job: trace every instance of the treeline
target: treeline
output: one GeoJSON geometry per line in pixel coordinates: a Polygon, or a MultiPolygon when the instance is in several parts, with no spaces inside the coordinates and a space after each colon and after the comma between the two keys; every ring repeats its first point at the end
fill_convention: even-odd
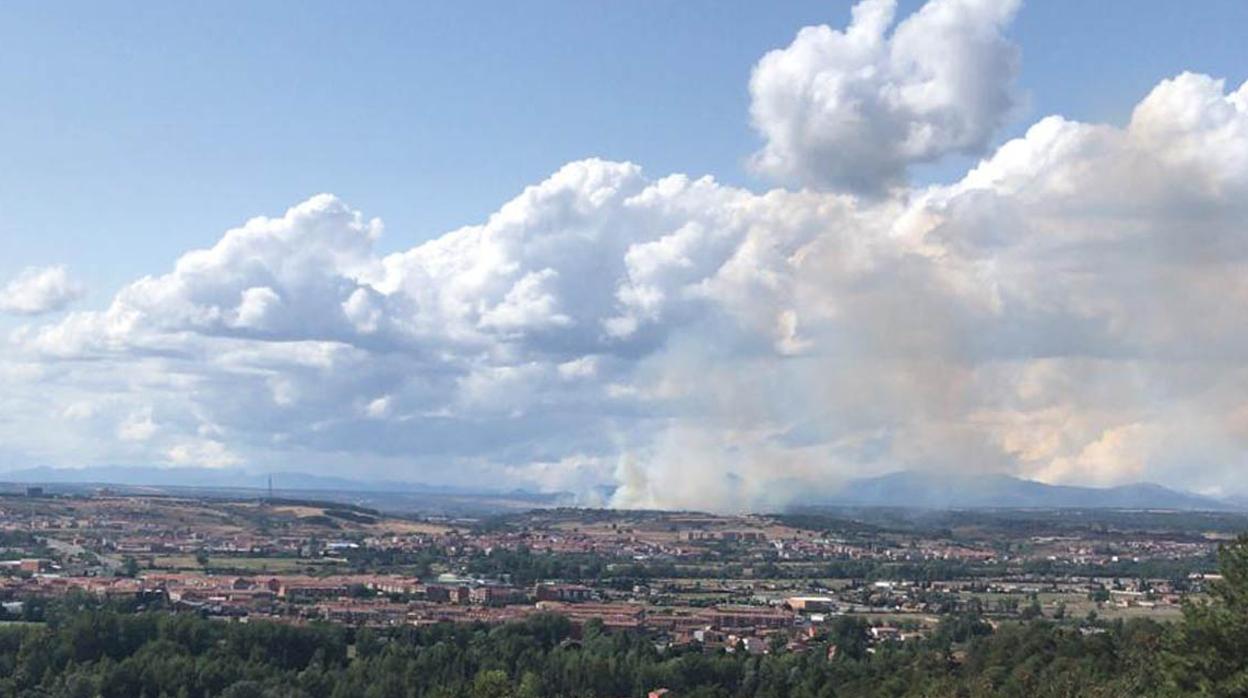
{"type": "Polygon", "coordinates": [[[0,627],[0,696],[47,696],[125,698],[394,698],[416,696],[487,698],[565,698],[641,696],[663,686],[677,698],[917,696],[1239,696],[1248,694],[1248,538],[1242,538],[1219,556],[1224,580],[1213,585],[1209,602],[1187,605],[1182,621],[1168,626],[1144,619],[1106,624],[1059,624],[1044,620],[992,627],[975,616],[950,617],[928,639],[869,647],[865,622],[844,616],[831,624],[825,637],[797,653],[777,643],[768,655],[683,648],[663,650],[643,635],[605,632],[593,623],[576,639],[566,618],[544,615],[506,626],[449,625],[378,632],[334,626],[295,627],[271,622],[226,623],[196,617],[98,607],[80,598],[47,608],[43,624],[0,627]]]}
{"type": "Polygon", "coordinates": [[[1234,534],[1245,529],[1248,518],[1243,512],[1165,511],[1119,509],[1013,509],[933,510],[873,507],[848,507],[838,509],[801,511],[776,516],[781,523],[840,537],[875,539],[891,534],[953,537],[955,530],[975,529],[993,532],[1008,540],[1026,539],[1033,536],[1098,534],[1112,537],[1147,533],[1150,539],[1200,541],[1202,532],[1212,531],[1234,534]]]}
{"type": "Polygon", "coordinates": [[[555,579],[600,582],[611,576],[610,568],[616,558],[590,553],[535,553],[526,548],[522,547],[518,549],[497,549],[488,553],[478,552],[465,561],[465,567],[473,575],[509,578],[515,585],[528,586],[539,581],[555,579]]]}
{"type": "Polygon", "coordinates": [[[906,561],[870,559],[846,559],[811,562],[780,562],[773,560],[750,562],[683,562],[679,564],[663,560],[634,561],[628,558],[595,553],[560,553],[536,552],[523,547],[475,553],[466,559],[454,560],[425,552],[408,554],[409,560],[389,554],[355,551],[345,554],[356,569],[389,570],[401,563],[418,561],[427,569],[435,562],[462,564],[470,574],[507,578],[517,585],[526,586],[538,581],[556,579],[623,588],[664,578],[687,579],[721,578],[790,579],[833,578],[870,581],[891,580],[921,583],[997,577],[1013,575],[1103,577],[1162,579],[1183,583],[1192,572],[1207,572],[1217,567],[1212,559],[1190,558],[1179,560],[1125,560],[1107,565],[1073,564],[1047,560],[1031,560],[1013,563],[988,563],[938,559],[906,561]]]}

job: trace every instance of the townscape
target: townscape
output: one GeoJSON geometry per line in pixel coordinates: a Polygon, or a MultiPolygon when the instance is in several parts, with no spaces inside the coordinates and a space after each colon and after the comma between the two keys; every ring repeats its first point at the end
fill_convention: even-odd
{"type": "Polygon", "coordinates": [[[993,624],[1044,617],[1094,630],[1097,624],[1120,618],[1178,618],[1183,600],[1200,596],[1215,573],[1214,552],[1243,523],[1241,514],[1028,511],[913,513],[868,510],[732,516],[697,513],[551,509],[469,519],[386,514],[359,506],[286,498],[229,499],[99,492],[83,495],[50,495],[31,487],[25,494],[0,497],[0,591],[6,618],[36,620],[44,600],[82,595],[235,622],[267,620],[300,625],[321,622],[374,627],[422,626],[448,622],[499,624],[546,613],[567,617],[575,629],[593,621],[605,628],[642,634],[660,643],[747,652],[804,651],[839,617],[862,618],[872,645],[922,638],[947,617],[973,612],[993,624]]]}
{"type": "Polygon", "coordinates": [[[100,3],[6,3],[0,34],[0,642],[0,698],[1156,698],[1248,696],[1248,270],[1248,2],[1051,2],[1004,0],[592,3],[100,3]]]}

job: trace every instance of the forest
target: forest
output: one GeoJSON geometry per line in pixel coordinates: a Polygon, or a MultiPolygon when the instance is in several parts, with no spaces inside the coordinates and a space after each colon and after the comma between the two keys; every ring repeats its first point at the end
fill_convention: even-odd
{"type": "Polygon", "coordinates": [[[385,631],[328,625],[298,626],[268,622],[222,622],[187,614],[124,609],[77,597],[40,607],[39,622],[0,626],[0,695],[129,698],[357,698],[441,697],[502,698],[646,696],[652,689],[667,688],[673,698],[884,696],[1248,696],[1248,536],[1220,550],[1221,579],[1213,584],[1208,598],[1187,603],[1181,620],[1167,625],[1148,620],[1098,622],[1089,619],[1060,623],[1041,618],[994,627],[976,615],[949,616],[929,638],[869,648],[865,621],[840,616],[828,625],[825,638],[808,652],[787,652],[780,643],[765,655],[687,647],[662,648],[644,635],[608,631],[592,622],[576,633],[567,619],[549,614],[502,626],[448,624],[385,631]]]}

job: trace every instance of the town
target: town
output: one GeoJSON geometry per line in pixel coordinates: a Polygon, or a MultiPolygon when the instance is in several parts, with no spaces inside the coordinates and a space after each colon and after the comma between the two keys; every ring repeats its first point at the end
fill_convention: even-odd
{"type": "Polygon", "coordinates": [[[911,520],[894,511],[803,512],[775,515],[718,515],[690,512],[613,511],[558,508],[473,518],[386,513],[354,505],[293,498],[222,498],[123,493],[50,494],[36,487],[0,498],[0,591],[5,619],[38,621],[42,603],[78,595],[127,604],[134,609],[190,613],[226,621],[390,627],[462,623],[500,624],[544,613],[566,617],[578,629],[592,623],[604,629],[646,634],[658,643],[757,653],[806,651],[838,618],[860,619],[872,646],[923,637],[947,617],[972,611],[991,623],[1043,617],[1096,631],[1097,623],[1119,618],[1177,619],[1184,599],[1201,595],[1214,575],[1216,548],[1246,524],[1241,515],[1167,512],[942,512],[911,520]]]}

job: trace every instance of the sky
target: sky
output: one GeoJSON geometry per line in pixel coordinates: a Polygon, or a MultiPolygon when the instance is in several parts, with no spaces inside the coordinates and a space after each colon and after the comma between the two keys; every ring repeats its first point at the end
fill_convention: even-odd
{"type": "Polygon", "coordinates": [[[187,6],[16,3],[0,23],[0,389],[0,468],[116,463],[355,473],[363,477],[572,490],[590,503],[735,509],[780,506],[854,478],[902,468],[983,470],[1085,485],[1151,480],[1215,494],[1243,494],[1248,418],[1242,309],[1248,234],[1240,223],[1248,171],[1248,54],[1239,35],[1248,18],[1244,2],[868,2],[498,3],[223,3],[187,6]]]}

